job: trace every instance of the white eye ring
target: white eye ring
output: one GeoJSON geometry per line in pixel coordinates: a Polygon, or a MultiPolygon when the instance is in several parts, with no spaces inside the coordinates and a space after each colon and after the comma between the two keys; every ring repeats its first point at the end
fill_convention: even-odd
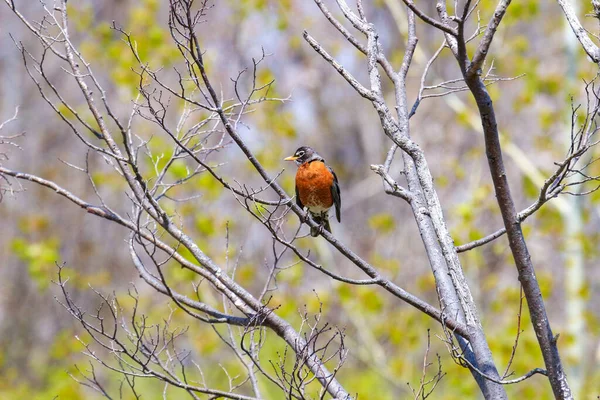
{"type": "Polygon", "coordinates": [[[301,151],[296,154],[300,157],[304,155],[306,153],[303,151],[301,151]]]}

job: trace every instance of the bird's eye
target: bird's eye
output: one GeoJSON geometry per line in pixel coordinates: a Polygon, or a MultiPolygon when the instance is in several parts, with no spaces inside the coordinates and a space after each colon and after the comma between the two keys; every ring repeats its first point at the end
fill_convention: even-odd
{"type": "Polygon", "coordinates": [[[297,151],[297,156],[300,157],[301,157],[306,153],[303,151],[299,151],[298,153],[297,151]]]}

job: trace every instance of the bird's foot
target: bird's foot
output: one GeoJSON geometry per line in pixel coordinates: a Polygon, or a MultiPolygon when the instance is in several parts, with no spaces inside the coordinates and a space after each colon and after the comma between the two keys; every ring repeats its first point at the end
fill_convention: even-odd
{"type": "Polygon", "coordinates": [[[307,211],[305,214],[299,216],[300,223],[303,224],[307,224],[310,219],[310,217],[307,211]]]}
{"type": "Polygon", "coordinates": [[[318,234],[321,235],[322,235],[325,230],[325,225],[323,222],[319,224],[318,230],[318,234]]]}

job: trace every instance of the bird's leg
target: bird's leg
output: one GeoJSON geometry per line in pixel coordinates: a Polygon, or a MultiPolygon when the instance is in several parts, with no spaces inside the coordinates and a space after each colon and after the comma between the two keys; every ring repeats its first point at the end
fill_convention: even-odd
{"type": "Polygon", "coordinates": [[[327,217],[327,213],[324,213],[322,212],[319,219],[319,226],[318,231],[320,235],[323,233],[325,225],[325,222],[327,217]]]}
{"type": "Polygon", "coordinates": [[[304,206],[303,210],[305,213],[304,215],[300,215],[299,218],[301,224],[306,224],[310,220],[310,216],[307,208],[305,207],[304,206]]]}

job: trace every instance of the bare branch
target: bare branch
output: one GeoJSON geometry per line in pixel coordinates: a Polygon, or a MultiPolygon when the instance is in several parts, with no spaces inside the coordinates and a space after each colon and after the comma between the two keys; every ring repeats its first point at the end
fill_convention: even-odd
{"type": "Polygon", "coordinates": [[[331,64],[336,71],[363,97],[369,100],[373,101],[376,97],[372,93],[361,84],[342,66],[328,54],[316,40],[309,35],[307,31],[304,31],[303,34],[304,39],[309,43],[314,50],[324,58],[327,62],[331,64]]]}
{"type": "MultiPolygon", "coordinates": [[[[483,37],[467,69],[466,76],[478,74],[486,58],[495,33],[506,12],[511,0],[500,0],[495,10],[492,18],[489,22],[483,37]]],[[[468,6],[464,8],[467,10],[468,6]]]]}
{"type": "Polygon", "coordinates": [[[581,24],[569,0],[556,0],[562,9],[568,22],[577,38],[581,44],[584,50],[594,63],[598,64],[600,61],[600,49],[590,38],[587,32],[581,24]]]}
{"type": "Polygon", "coordinates": [[[419,18],[428,24],[444,32],[453,36],[457,36],[457,32],[456,29],[449,26],[427,15],[416,6],[412,0],[403,0],[403,1],[411,11],[415,13],[419,18]]]}

